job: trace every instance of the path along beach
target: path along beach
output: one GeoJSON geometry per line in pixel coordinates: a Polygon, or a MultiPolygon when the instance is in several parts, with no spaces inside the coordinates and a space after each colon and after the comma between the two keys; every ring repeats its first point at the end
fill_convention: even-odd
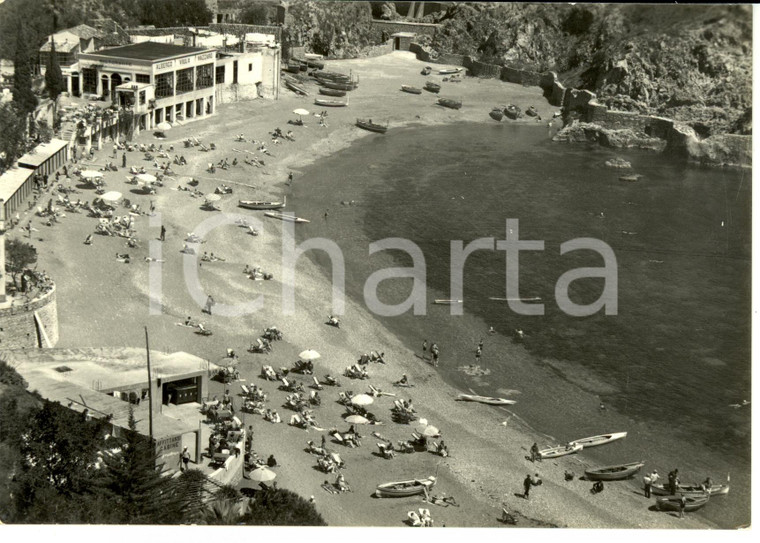
{"type": "MultiPolygon", "coordinates": [[[[590,494],[591,482],[564,481],[564,470],[583,473],[583,455],[533,464],[525,458],[532,443],[554,444],[521,421],[530,422],[530,414],[453,401],[458,392],[445,383],[433,367],[419,359],[421,341],[411,346],[385,328],[367,309],[348,299],[340,330],[324,324],[332,310],[330,285],[322,272],[308,257],[299,260],[296,272],[296,314],[282,315],[282,223],[236,207],[239,199],[278,200],[293,194],[297,205],[285,208],[299,217],[298,190],[304,180],[299,170],[350,145],[356,138],[372,136],[354,126],[356,117],[368,117],[395,127],[411,124],[432,125],[461,121],[492,122],[487,115],[492,106],[509,103],[535,106],[546,124],[556,110],[543,99],[540,89],[471,78],[443,87],[451,96],[463,100],[465,107],[457,111],[434,106],[436,95],[401,95],[400,84],[422,84],[421,62],[402,52],[378,58],[327,62],[327,70],[358,73],[361,80],[348,108],[330,108],[325,128],[312,116],[304,116],[305,127],[287,125],[297,107],[316,112],[326,109],[312,104],[317,86],[309,84],[310,96],[300,97],[283,88],[278,101],[260,100],[220,106],[215,117],[172,128],[160,142],[149,132],[141,133],[135,143],[174,144],[174,153],[186,157],[187,166],[172,166],[177,175],[154,195],[136,195],[124,181],[125,171],[104,173],[107,189],[119,191],[146,210],[154,202],[157,216],[136,218],[138,248],[126,248],[122,237],[95,236],[93,245],[82,244],[97,223],[83,214],[69,214],[52,228],[30,213],[19,224],[33,223],[32,241],[39,251],[39,266],[56,280],[61,339],[57,347],[142,346],[144,324],[150,328],[152,349],[170,352],[183,350],[221,364],[229,347],[240,355],[238,366],[244,384],[257,384],[270,394],[270,405],[285,418],[292,414],[281,407],[286,394],[259,377],[262,364],[291,368],[301,350],[314,349],[323,355],[316,363],[316,376],[339,375],[365,351],[384,351],[387,364],[369,364],[369,381],[354,381],[341,376],[342,388],[325,387],[315,418],[321,427],[345,430],[344,407],[335,403],[339,391],[367,392],[369,384],[413,401],[419,415],[440,429],[452,455],[446,458],[430,453],[400,454],[390,461],[377,456],[373,430],[394,442],[411,437],[412,427],[391,422],[392,397],[378,397],[370,408],[385,424],[358,428],[364,437],[362,447],[350,449],[331,443],[347,463],[343,473],[353,492],[334,496],[321,490],[321,482],[336,478],[314,469],[315,459],[304,451],[308,439],[319,443],[322,432],[266,422],[258,415],[245,414],[243,423],[254,427],[254,450],[265,457],[273,453],[282,467],[277,468],[279,486],[316,499],[316,507],[330,525],[373,526],[403,526],[407,511],[427,507],[437,525],[499,527],[503,506],[518,517],[518,527],[547,526],[586,528],[716,528],[698,513],[679,520],[676,515],[649,510],[655,501],[644,498],[639,479],[607,485],[603,495],[590,494]],[[224,212],[260,218],[264,226],[256,237],[234,224],[210,232],[200,249],[224,257],[224,262],[203,262],[199,269],[200,283],[219,305],[240,303],[261,294],[266,302],[260,312],[240,317],[201,314],[201,305],[190,296],[183,274],[185,236],[213,214],[199,208],[203,200],[176,189],[180,175],[198,178],[200,191],[211,194],[222,182],[234,189],[217,203],[224,212]],[[378,483],[432,476],[439,478],[432,494],[454,496],[460,507],[442,507],[422,502],[420,498],[378,499],[371,497],[378,483]],[[161,315],[149,314],[149,257],[161,259],[161,315]],[[269,355],[246,353],[247,346],[272,324],[286,336],[269,355]],[[214,335],[204,338],[177,324],[189,316],[204,322],[214,335]],[[242,272],[245,265],[258,266],[275,275],[272,281],[251,281],[242,272]],[[532,490],[530,500],[520,499],[524,477],[538,472],[544,484],[532,490]],[[272,144],[269,134],[275,129],[292,130],[296,140],[272,144]],[[207,152],[182,146],[188,136],[216,146],[216,150],[207,152]],[[211,174],[206,167],[225,158],[239,165],[211,174]],[[391,385],[405,373],[416,387],[402,390],[391,385]],[[245,149],[265,162],[264,167],[247,166],[245,149]],[[264,141],[272,156],[257,151],[251,140],[264,141]],[[114,259],[115,253],[130,253],[129,265],[114,259]],[[166,242],[157,243],[161,223],[166,226],[166,242]],[[247,143],[234,140],[242,132],[247,143]],[[291,170],[295,181],[285,185],[291,170]]],[[[110,161],[120,165],[122,152],[114,160],[109,143],[85,167],[99,167],[110,161]]],[[[140,152],[127,153],[127,165],[155,170],[140,152]]],[[[596,433],[631,430],[614,425],[625,419],[610,415],[610,427],[600,427],[596,433]]],[[[214,381],[210,394],[221,396],[226,386],[214,381]]],[[[71,196],[90,200],[96,195],[89,189],[71,196]]],[[[673,468],[648,458],[646,468],[673,468]]],[[[624,455],[625,440],[612,445],[624,455]]],[[[239,382],[226,387],[238,395],[239,382]]],[[[519,122],[536,123],[528,116],[519,122]]],[[[37,205],[47,204],[47,193],[37,205]]]]}

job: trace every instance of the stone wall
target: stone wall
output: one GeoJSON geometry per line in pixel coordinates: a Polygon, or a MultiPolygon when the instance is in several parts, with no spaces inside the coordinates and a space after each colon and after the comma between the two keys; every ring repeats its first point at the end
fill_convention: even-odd
{"type": "Polygon", "coordinates": [[[383,32],[387,33],[388,36],[398,32],[406,32],[433,37],[440,25],[428,23],[421,23],[398,21],[394,21],[372,20],[372,28],[377,34],[378,41],[380,40],[383,32]]]}
{"type": "Polygon", "coordinates": [[[238,447],[241,452],[239,456],[232,455],[225,461],[224,466],[213,472],[209,477],[217,483],[224,485],[235,485],[241,481],[243,477],[244,468],[245,446],[245,430],[244,430],[238,443],[231,446],[231,451],[238,447]]]}
{"type": "Polygon", "coordinates": [[[361,58],[368,58],[380,56],[390,54],[395,49],[393,48],[394,44],[393,39],[390,39],[384,43],[380,45],[366,47],[360,51],[359,56],[361,58]]]}
{"type": "Polygon", "coordinates": [[[28,348],[51,347],[55,345],[59,339],[56,294],[54,287],[52,290],[26,304],[17,301],[10,306],[0,309],[0,349],[19,349],[28,348]],[[50,344],[45,344],[45,336],[50,344]]]}

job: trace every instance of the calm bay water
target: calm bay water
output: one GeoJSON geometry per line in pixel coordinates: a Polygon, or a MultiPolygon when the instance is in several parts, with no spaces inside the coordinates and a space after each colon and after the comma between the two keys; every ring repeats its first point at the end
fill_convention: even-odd
{"type": "MultiPolygon", "coordinates": [[[[600,426],[597,413],[588,411],[589,399],[572,401],[557,383],[566,382],[638,424],[640,450],[647,453],[670,444],[649,442],[645,437],[656,430],[699,451],[696,469],[747,464],[750,453],[750,412],[727,407],[750,396],[751,173],[692,167],[652,153],[551,144],[546,128],[493,123],[402,129],[367,138],[304,171],[293,195],[295,213],[314,219],[301,233],[305,237],[325,236],[336,241],[346,254],[348,294],[362,300],[365,279],[378,268],[412,264],[407,254],[387,251],[368,257],[368,243],[391,236],[413,240],[423,252],[427,263],[428,316],[416,317],[409,314],[381,320],[417,350],[423,338],[438,342],[443,351],[441,372],[456,387],[493,395],[518,390],[522,392],[515,412],[537,428],[565,440],[580,436],[577,432],[615,431],[600,426]],[[526,317],[513,313],[506,304],[488,298],[505,296],[505,252],[479,250],[469,257],[464,274],[464,308],[478,323],[450,316],[446,307],[429,305],[433,298],[449,298],[450,240],[504,239],[506,218],[519,219],[520,239],[545,241],[544,250],[520,252],[520,295],[541,298],[546,315],[526,317]],[[614,250],[619,270],[618,316],[569,317],[558,309],[553,291],[558,278],[569,269],[602,266],[602,257],[588,250],[560,255],[560,243],[582,237],[600,238],[614,250]],[[471,379],[458,369],[474,361],[473,347],[483,335],[488,339],[481,364],[492,372],[486,379],[471,379]],[[525,357],[506,358],[499,355],[513,328],[526,331],[525,357]],[[643,178],[634,184],[618,181],[621,171],[604,166],[605,159],[622,155],[643,178]],[[494,326],[501,337],[484,335],[487,326],[494,326]],[[314,220],[330,209],[329,219],[314,220]]],[[[604,283],[597,278],[572,282],[569,296],[577,303],[591,303],[599,297],[604,283]]],[[[409,296],[411,280],[393,280],[380,284],[380,299],[395,304],[409,296]]],[[[748,520],[748,500],[734,522],[748,520]]],[[[311,256],[321,263],[325,258],[316,252],[311,256]]]]}

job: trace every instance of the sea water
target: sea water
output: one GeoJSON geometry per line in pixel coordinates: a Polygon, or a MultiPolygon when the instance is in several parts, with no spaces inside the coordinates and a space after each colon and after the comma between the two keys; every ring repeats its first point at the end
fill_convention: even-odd
{"type": "MultiPolygon", "coordinates": [[[[404,128],[369,137],[305,170],[297,181],[292,199],[296,213],[313,221],[299,232],[303,238],[324,236],[337,242],[346,256],[347,294],[363,301],[365,279],[377,269],[412,265],[411,257],[402,251],[368,252],[369,243],[386,238],[411,239],[424,254],[428,292],[425,316],[407,314],[380,320],[418,352],[423,338],[437,342],[442,350],[440,372],[454,387],[487,395],[518,394],[514,412],[536,428],[562,441],[604,431],[634,430],[628,440],[637,454],[656,456],[655,450],[680,446],[685,449],[672,460],[691,458],[699,470],[714,468],[746,472],[744,484],[733,482],[731,504],[718,515],[730,527],[749,521],[749,499],[734,489],[749,488],[750,409],[728,407],[750,396],[751,172],[702,168],[646,151],[615,151],[598,147],[552,143],[546,127],[467,123],[450,126],[404,128]],[[464,312],[475,319],[451,316],[448,306],[431,305],[434,298],[450,298],[451,240],[505,239],[506,219],[519,219],[519,239],[543,241],[545,249],[520,252],[519,296],[540,298],[545,314],[523,317],[492,297],[506,297],[505,251],[483,250],[471,253],[464,270],[464,312]],[[586,249],[560,255],[560,244],[576,238],[595,238],[611,246],[617,265],[617,315],[568,316],[555,301],[555,285],[562,274],[575,268],[604,266],[601,254],[586,249]],[[606,428],[604,410],[613,410],[630,419],[633,428],[606,428]],[[617,155],[631,162],[632,170],[612,169],[604,163],[617,155]],[[461,369],[477,362],[487,375],[473,377],[461,369]],[[510,335],[517,327],[525,332],[525,341],[515,346],[510,335]],[[486,343],[482,358],[476,361],[473,352],[481,337],[486,343]],[[621,182],[618,177],[633,172],[643,176],[636,182],[621,182]],[[498,332],[498,339],[486,333],[490,325],[498,332]]],[[[577,304],[591,304],[603,293],[603,279],[584,279],[570,283],[569,298],[577,304]]],[[[380,282],[379,299],[387,304],[403,302],[411,292],[411,278],[380,282]]],[[[315,251],[310,256],[330,271],[327,257],[315,251]]]]}

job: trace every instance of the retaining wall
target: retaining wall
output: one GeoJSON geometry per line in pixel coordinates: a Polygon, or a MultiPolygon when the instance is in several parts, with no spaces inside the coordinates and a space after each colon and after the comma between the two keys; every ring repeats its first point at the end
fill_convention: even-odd
{"type": "Polygon", "coordinates": [[[55,287],[50,291],[32,300],[27,304],[17,298],[13,304],[0,310],[0,349],[17,349],[47,347],[55,346],[59,338],[56,294],[55,287]],[[44,330],[39,329],[38,322],[35,316],[35,311],[44,330]],[[44,344],[46,335],[50,345],[44,344]]]}

